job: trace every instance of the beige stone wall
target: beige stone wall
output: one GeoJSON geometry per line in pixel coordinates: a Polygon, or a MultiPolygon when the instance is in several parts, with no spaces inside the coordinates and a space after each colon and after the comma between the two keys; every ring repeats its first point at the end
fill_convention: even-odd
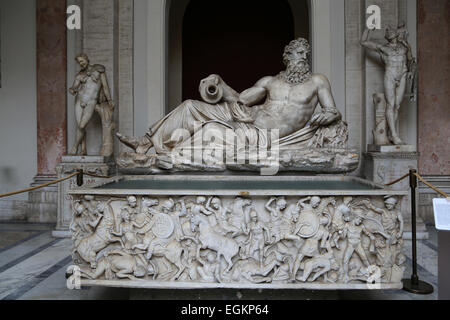
{"type": "MultiPolygon", "coordinates": [[[[0,7],[1,74],[2,82],[0,92],[0,193],[11,191],[22,188],[28,187],[37,171],[37,151],[36,134],[37,130],[36,111],[36,5],[34,0],[17,1],[13,0],[1,0],[0,7]]],[[[21,210],[22,204],[11,200],[22,201],[27,199],[27,194],[0,200],[0,218],[5,215],[11,218],[13,211],[21,210]]]]}

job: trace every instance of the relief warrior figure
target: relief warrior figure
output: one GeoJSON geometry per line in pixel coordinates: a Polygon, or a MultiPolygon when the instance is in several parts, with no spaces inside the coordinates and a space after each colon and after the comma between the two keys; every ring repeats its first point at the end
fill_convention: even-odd
{"type": "Polygon", "coordinates": [[[214,213],[217,225],[217,229],[222,235],[226,235],[230,233],[236,234],[240,230],[232,226],[228,222],[228,213],[232,213],[232,209],[227,207],[223,207],[221,198],[215,197],[209,197],[206,207],[207,210],[214,213]]]}
{"type": "Polygon", "coordinates": [[[206,260],[204,260],[197,254],[197,261],[202,265],[197,267],[197,271],[202,281],[208,282],[212,283],[217,282],[221,283],[222,281],[220,270],[220,261],[216,257],[216,256],[213,252],[209,252],[206,256],[206,260]]]}
{"type": "Polygon", "coordinates": [[[168,199],[161,205],[161,213],[157,213],[153,218],[150,224],[150,229],[146,234],[142,243],[136,244],[132,248],[146,251],[145,259],[149,260],[155,257],[166,258],[162,261],[167,267],[169,269],[163,276],[173,273],[174,270],[175,273],[171,280],[177,280],[186,268],[182,260],[182,255],[185,250],[180,241],[187,237],[181,237],[182,230],[179,224],[179,219],[174,219],[174,215],[176,211],[174,213],[175,203],[172,199],[168,199]],[[165,264],[167,260],[171,264],[169,265],[165,264]]]}
{"type": "Polygon", "coordinates": [[[398,123],[398,118],[399,110],[405,94],[407,82],[407,78],[413,77],[412,71],[412,67],[414,63],[409,44],[406,41],[406,33],[404,27],[397,29],[393,29],[389,27],[386,31],[385,37],[388,43],[383,45],[369,40],[371,30],[367,29],[363,32],[360,44],[367,49],[377,51],[380,55],[382,60],[385,64],[384,91],[387,104],[386,109],[386,117],[390,133],[390,138],[395,145],[401,145],[403,143],[399,136],[398,123]]]}
{"type": "Polygon", "coordinates": [[[70,225],[70,230],[72,231],[73,239],[81,239],[88,235],[92,234],[100,221],[103,217],[102,213],[97,215],[99,216],[95,219],[92,219],[91,215],[90,215],[88,210],[83,202],[79,201],[75,201],[73,207],[74,214],[72,221],[70,225]]]}
{"type": "Polygon", "coordinates": [[[294,234],[292,230],[291,220],[285,217],[285,210],[287,206],[287,203],[284,197],[277,198],[273,197],[267,202],[265,206],[266,210],[270,212],[270,234],[271,238],[269,242],[275,244],[282,240],[300,240],[301,238],[294,234]],[[275,202],[275,206],[273,207],[270,205],[275,202]]]}
{"type": "Polygon", "coordinates": [[[307,281],[312,272],[316,271],[315,275],[311,279],[310,281],[313,282],[319,278],[320,276],[324,275],[324,280],[329,281],[328,276],[327,278],[327,273],[332,270],[337,271],[339,270],[339,266],[334,256],[331,246],[328,241],[326,245],[327,250],[326,253],[316,256],[310,259],[304,263],[304,271],[302,276],[299,280],[303,282],[307,281]]]}
{"type": "MultiPolygon", "coordinates": [[[[305,257],[314,258],[321,256],[320,253],[320,248],[325,248],[329,245],[328,241],[329,235],[329,226],[331,222],[331,216],[318,216],[319,226],[317,230],[312,237],[307,238],[301,247],[295,259],[292,272],[291,281],[295,281],[297,273],[301,266],[302,261],[305,257]]],[[[305,280],[301,280],[306,282],[306,277],[305,280]]]]}
{"type": "Polygon", "coordinates": [[[366,200],[361,203],[366,206],[366,208],[375,212],[381,215],[381,222],[383,227],[385,231],[389,236],[389,244],[395,245],[398,240],[402,238],[404,226],[403,216],[401,212],[395,209],[398,201],[396,197],[392,196],[387,196],[384,201],[385,205],[385,208],[378,208],[373,205],[370,201],[366,200]]]}
{"type": "MultiPolygon", "coordinates": [[[[340,121],[342,117],[335,104],[328,79],[324,75],[310,73],[309,63],[310,45],[306,39],[300,38],[291,42],[285,49],[283,59],[287,69],[276,76],[269,76],[261,79],[251,88],[239,94],[232,89],[217,75],[213,75],[202,81],[201,87],[207,82],[223,91],[223,99],[211,103],[189,100],[185,101],[172,112],[152,126],[144,137],[139,138],[127,137],[117,133],[120,141],[135,150],[138,155],[144,155],[153,147],[157,154],[167,154],[193,136],[196,130],[195,123],[201,122],[206,132],[208,126],[212,129],[223,131],[227,129],[238,130],[245,133],[243,137],[252,145],[270,139],[262,133],[263,129],[278,129],[280,139],[276,141],[268,141],[273,144],[278,143],[280,147],[289,146],[308,147],[315,136],[320,136],[320,131],[329,130],[331,125],[335,125],[336,131],[343,132],[338,128],[346,128],[346,124],[340,121]],[[184,129],[188,136],[181,138],[179,132],[174,134],[178,129],[184,129]],[[319,102],[322,107],[322,111],[315,113],[319,102]]],[[[343,134],[340,139],[329,141],[329,147],[346,147],[347,135],[343,134]]]]}
{"type": "Polygon", "coordinates": [[[342,272],[343,280],[346,284],[350,280],[349,275],[349,263],[354,253],[358,253],[357,254],[365,267],[369,267],[370,263],[367,255],[362,243],[362,235],[363,233],[369,237],[372,243],[377,241],[373,233],[375,232],[388,239],[390,237],[381,230],[377,229],[373,230],[367,229],[363,223],[363,219],[369,219],[354,213],[348,213],[343,216],[345,223],[343,231],[343,238],[347,238],[346,246],[344,249],[343,261],[342,262],[343,267],[342,272]]]}
{"type": "Polygon", "coordinates": [[[269,228],[259,220],[257,212],[255,210],[251,210],[250,215],[250,222],[246,225],[245,229],[245,233],[250,236],[244,244],[244,255],[247,257],[253,257],[254,253],[258,250],[258,260],[261,268],[263,266],[264,252],[265,245],[267,241],[266,239],[270,239],[270,232],[269,228]],[[265,238],[264,230],[268,236],[265,238]]]}
{"type": "Polygon", "coordinates": [[[75,142],[69,154],[74,155],[87,155],[86,140],[86,128],[92,118],[94,111],[98,112],[102,120],[103,134],[103,141],[100,154],[107,157],[111,156],[113,152],[113,132],[114,126],[113,119],[114,107],[105,71],[105,67],[97,64],[91,65],[86,54],[80,54],[75,58],[81,68],[75,79],[73,86],[68,91],[75,96],[75,112],[77,124],[77,132],[75,142]]]}

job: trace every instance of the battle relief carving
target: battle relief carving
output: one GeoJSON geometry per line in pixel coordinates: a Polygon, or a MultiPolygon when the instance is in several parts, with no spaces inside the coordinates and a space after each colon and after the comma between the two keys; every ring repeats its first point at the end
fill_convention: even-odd
{"type": "Polygon", "coordinates": [[[70,228],[74,239],[73,260],[81,269],[82,278],[94,280],[131,280],[167,282],[214,283],[218,286],[222,283],[285,284],[319,283],[344,284],[375,282],[395,284],[401,282],[406,258],[402,252],[403,222],[401,212],[396,208],[398,201],[397,197],[316,197],[296,198],[292,197],[254,198],[211,197],[151,198],[130,196],[126,198],[114,198],[96,197],[88,195],[73,201],[74,216],[70,228]]]}

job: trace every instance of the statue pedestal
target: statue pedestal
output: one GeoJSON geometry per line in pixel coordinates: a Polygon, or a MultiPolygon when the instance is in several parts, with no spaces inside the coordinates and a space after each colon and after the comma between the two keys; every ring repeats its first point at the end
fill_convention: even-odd
{"type": "MultiPolygon", "coordinates": [[[[63,156],[61,162],[57,167],[58,179],[65,177],[81,169],[86,173],[90,173],[103,176],[108,176],[113,165],[113,163],[110,157],[96,156],[63,156]]],[[[70,238],[70,233],[69,228],[72,218],[72,196],[68,194],[68,191],[77,186],[76,183],[76,177],[74,177],[59,184],[58,185],[57,214],[57,223],[56,228],[52,233],[53,236],[57,238],[70,238]]],[[[84,185],[87,185],[100,182],[104,180],[103,178],[97,178],[84,175],[84,185]]]]}
{"type": "Polygon", "coordinates": [[[416,152],[416,148],[414,146],[410,145],[369,145],[368,147],[368,151],[370,152],[391,153],[414,153],[416,152]]]}
{"type": "MultiPolygon", "coordinates": [[[[370,151],[364,154],[365,162],[365,167],[364,171],[366,179],[370,180],[376,183],[384,185],[389,183],[399,178],[407,173],[412,169],[417,169],[418,165],[418,152],[407,152],[404,150],[412,150],[413,146],[404,145],[400,146],[379,146],[369,145],[369,150],[381,150],[379,151],[370,151]]],[[[404,212],[404,239],[411,239],[411,204],[410,196],[403,198],[402,208],[405,208],[404,212]]],[[[417,223],[417,239],[428,239],[428,233],[418,210],[418,201],[416,201],[417,223]]],[[[410,191],[409,178],[404,180],[390,187],[394,190],[403,190],[410,191]]],[[[419,199],[417,191],[416,199],[419,199]]]]}

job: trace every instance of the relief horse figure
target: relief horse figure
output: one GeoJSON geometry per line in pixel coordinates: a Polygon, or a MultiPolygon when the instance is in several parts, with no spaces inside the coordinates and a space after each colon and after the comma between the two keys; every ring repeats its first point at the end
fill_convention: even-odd
{"type": "Polygon", "coordinates": [[[82,259],[90,264],[92,269],[96,269],[97,265],[96,257],[99,252],[105,248],[111,243],[116,242],[120,242],[124,246],[121,239],[112,235],[110,231],[114,229],[115,221],[113,211],[109,203],[104,204],[99,204],[98,210],[103,216],[100,220],[96,228],[94,233],[86,237],[75,243],[75,247],[73,254],[77,253],[82,259]]]}
{"type": "Polygon", "coordinates": [[[198,248],[198,256],[200,249],[210,249],[217,252],[217,261],[219,261],[221,255],[228,264],[228,266],[225,273],[230,271],[233,265],[232,258],[237,255],[239,251],[239,247],[238,243],[234,240],[226,237],[220,234],[215,230],[214,226],[211,226],[206,216],[199,215],[194,215],[191,219],[191,226],[193,230],[198,227],[199,233],[199,241],[201,245],[198,248]]]}

